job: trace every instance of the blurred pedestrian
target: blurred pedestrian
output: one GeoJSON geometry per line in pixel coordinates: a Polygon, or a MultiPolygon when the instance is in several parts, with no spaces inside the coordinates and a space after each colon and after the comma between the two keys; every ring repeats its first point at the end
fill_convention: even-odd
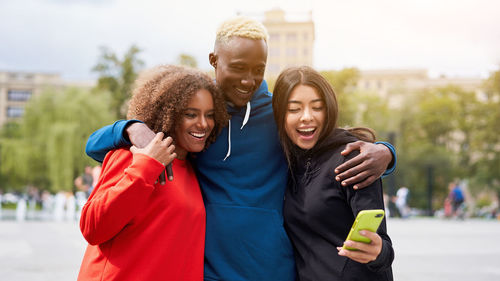
{"type": "Polygon", "coordinates": [[[82,179],[82,183],[85,187],[87,195],[87,198],[91,193],[94,185],[92,184],[94,183],[93,170],[91,166],[86,166],[84,170],[84,172],[81,177],[82,179]]]}
{"type": "Polygon", "coordinates": [[[452,208],[452,216],[455,218],[459,218],[463,219],[464,217],[464,209],[463,211],[464,203],[464,199],[465,199],[463,190],[458,181],[457,181],[453,183],[453,186],[450,192],[449,196],[451,200],[452,208]]]}
{"type": "Polygon", "coordinates": [[[92,176],[93,180],[91,185],[92,187],[92,188],[97,185],[101,171],[102,167],[99,165],[92,167],[92,176]]]}
{"type": "Polygon", "coordinates": [[[20,197],[17,203],[16,210],[16,221],[21,222],[25,221],[26,217],[27,210],[26,195],[25,197],[24,195],[20,197]]]}
{"type": "Polygon", "coordinates": [[[45,220],[49,220],[53,218],[52,215],[53,210],[54,212],[54,197],[49,191],[45,190],[42,193],[41,197],[42,211],[42,219],[45,220]]]}
{"type": "Polygon", "coordinates": [[[408,203],[409,199],[410,191],[407,187],[404,186],[399,188],[396,194],[395,203],[396,206],[402,218],[406,218],[409,217],[410,211],[410,209],[408,203]]]}

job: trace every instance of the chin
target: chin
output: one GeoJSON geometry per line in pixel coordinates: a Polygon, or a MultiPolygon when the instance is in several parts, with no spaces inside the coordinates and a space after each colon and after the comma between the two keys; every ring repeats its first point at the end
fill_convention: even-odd
{"type": "Polygon", "coordinates": [[[297,145],[297,146],[304,150],[308,150],[313,148],[315,144],[316,143],[311,143],[313,144],[309,143],[305,144],[306,143],[300,143],[298,144],[297,145]]]}
{"type": "Polygon", "coordinates": [[[196,153],[199,152],[204,151],[202,150],[206,147],[205,146],[204,144],[202,147],[197,146],[192,148],[191,151],[192,152],[196,153]]]}

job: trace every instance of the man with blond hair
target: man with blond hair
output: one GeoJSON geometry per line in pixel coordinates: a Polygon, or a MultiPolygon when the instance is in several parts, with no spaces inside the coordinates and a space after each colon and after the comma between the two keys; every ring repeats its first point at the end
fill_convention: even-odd
{"type": "MultiPolygon", "coordinates": [[[[291,281],[295,279],[293,248],[284,229],[282,212],[284,193],[287,183],[287,165],[280,144],[272,110],[271,95],[263,78],[267,59],[267,31],[261,23],[245,17],[239,17],[224,22],[218,30],[213,52],[209,54],[210,65],[214,66],[217,86],[223,93],[228,105],[227,109],[231,117],[228,126],[222,130],[216,141],[205,151],[194,155],[191,160],[197,170],[198,179],[203,191],[207,220],[205,247],[205,280],[226,280],[230,281],[255,280],[291,281]]],[[[117,122],[94,133],[87,142],[87,153],[95,159],[100,160],[107,151],[118,145],[131,145],[123,136],[128,135],[132,143],[138,146],[145,146],[154,135],[145,125],[134,120],[117,122]]],[[[354,165],[357,170],[351,174],[368,173],[381,175],[392,159],[392,154],[386,147],[373,144],[365,144],[359,159],[362,167],[354,165]],[[376,162],[380,165],[366,165],[366,161],[376,162]]]]}

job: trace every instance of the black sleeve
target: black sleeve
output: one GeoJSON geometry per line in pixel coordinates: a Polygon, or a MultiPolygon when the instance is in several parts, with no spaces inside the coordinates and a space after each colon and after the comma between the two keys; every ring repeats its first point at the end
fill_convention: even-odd
{"type": "MultiPolygon", "coordinates": [[[[374,183],[360,190],[354,190],[352,186],[346,187],[347,198],[354,216],[355,217],[361,210],[374,209],[384,209],[383,194],[382,183],[380,179],[377,179],[374,183]]],[[[384,218],[377,232],[380,236],[382,240],[382,249],[377,259],[367,264],[369,269],[375,272],[383,271],[391,267],[392,262],[394,258],[394,253],[391,240],[387,233],[386,219],[384,218]]]]}

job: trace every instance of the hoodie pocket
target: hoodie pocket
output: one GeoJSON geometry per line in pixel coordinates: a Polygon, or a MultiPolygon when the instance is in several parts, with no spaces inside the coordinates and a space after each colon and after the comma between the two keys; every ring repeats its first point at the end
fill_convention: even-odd
{"type": "Polygon", "coordinates": [[[276,210],[259,208],[210,204],[206,204],[207,224],[205,256],[205,277],[223,280],[294,280],[294,264],[292,247],[284,229],[282,216],[276,210]]]}

